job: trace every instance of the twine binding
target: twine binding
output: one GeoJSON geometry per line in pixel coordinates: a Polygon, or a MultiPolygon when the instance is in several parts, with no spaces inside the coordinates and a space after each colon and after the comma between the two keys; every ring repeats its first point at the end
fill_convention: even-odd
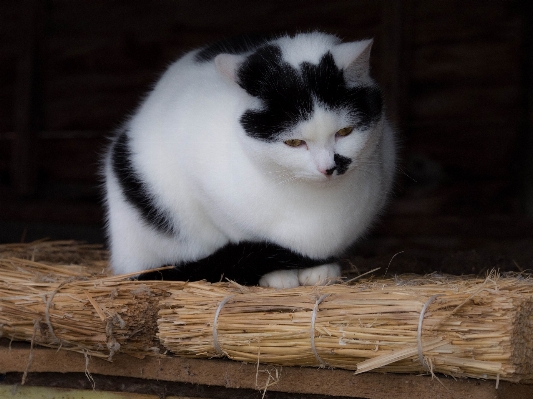
{"type": "Polygon", "coordinates": [[[323,300],[329,296],[329,294],[324,294],[317,299],[314,306],[312,315],[311,320],[310,337],[311,349],[316,358],[319,362],[321,368],[326,368],[327,364],[319,355],[316,349],[315,344],[315,323],[319,305],[323,300]]]}
{"type": "Polygon", "coordinates": [[[427,310],[431,304],[437,297],[442,296],[442,294],[437,294],[432,296],[427,300],[422,309],[420,313],[417,332],[417,340],[418,356],[419,360],[422,365],[427,371],[431,372],[431,369],[425,360],[423,355],[422,338],[421,340],[422,332],[422,326],[425,315],[427,310]]]}
{"type": "Polygon", "coordinates": [[[218,339],[217,326],[218,318],[223,307],[226,303],[234,297],[234,295],[230,295],[232,296],[226,296],[220,303],[217,309],[214,317],[213,326],[213,345],[217,354],[220,355],[224,355],[224,353],[221,348],[218,339]]]}

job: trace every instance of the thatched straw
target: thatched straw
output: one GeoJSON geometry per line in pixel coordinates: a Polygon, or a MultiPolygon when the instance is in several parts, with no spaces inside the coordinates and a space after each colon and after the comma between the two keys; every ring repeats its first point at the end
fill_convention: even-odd
{"type": "Polygon", "coordinates": [[[388,372],[440,372],[453,375],[527,382],[533,382],[533,280],[523,275],[499,277],[494,272],[485,279],[431,275],[358,281],[352,285],[340,284],[323,287],[303,287],[281,290],[242,286],[231,283],[132,281],[129,275],[109,276],[106,271],[107,253],[100,248],[83,246],[76,242],[1,245],[0,264],[0,336],[87,353],[97,357],[110,358],[118,351],[141,357],[147,354],[158,354],[169,350],[178,355],[210,358],[223,356],[242,361],[304,366],[335,367],[354,370],[358,373],[373,370],[388,372]],[[77,251],[87,257],[87,263],[77,255],[77,251]]]}
{"type": "Polygon", "coordinates": [[[0,335],[15,340],[33,341],[37,344],[53,347],[59,347],[110,359],[119,350],[139,357],[160,352],[160,346],[156,337],[157,327],[157,315],[159,299],[166,295],[166,283],[130,281],[127,276],[107,276],[103,274],[90,274],[92,268],[76,265],[50,265],[17,258],[2,258],[0,262],[0,335]]]}
{"type": "Polygon", "coordinates": [[[459,376],[480,377],[515,381],[528,380],[533,377],[533,349],[531,343],[533,332],[533,281],[519,277],[499,278],[493,275],[484,280],[467,278],[441,277],[434,275],[424,278],[408,278],[362,282],[352,286],[303,287],[287,290],[262,289],[257,287],[241,288],[226,284],[191,283],[162,301],[159,322],[159,337],[163,345],[177,355],[208,357],[226,356],[235,360],[290,365],[335,367],[354,370],[358,373],[376,369],[386,372],[438,372],[459,376]],[[429,298],[438,295],[424,312],[420,339],[418,333],[420,315],[429,298]],[[420,341],[425,365],[420,362],[418,346],[420,341]]]}
{"type": "Polygon", "coordinates": [[[0,259],[13,257],[51,264],[74,264],[81,265],[92,268],[96,272],[102,272],[107,266],[108,252],[99,244],[88,244],[70,240],[58,241],[40,240],[29,243],[20,243],[0,244],[0,259]]]}

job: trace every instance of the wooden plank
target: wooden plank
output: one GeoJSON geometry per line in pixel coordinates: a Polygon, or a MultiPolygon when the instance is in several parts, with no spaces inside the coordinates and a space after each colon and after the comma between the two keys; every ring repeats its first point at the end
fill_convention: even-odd
{"type": "MultiPolygon", "coordinates": [[[[36,133],[36,138],[39,142],[38,157],[35,163],[40,173],[41,184],[48,180],[53,184],[61,181],[76,182],[86,182],[96,187],[100,179],[100,171],[110,132],[100,131],[46,131],[36,133]]],[[[16,141],[16,134],[8,132],[0,134],[0,155],[16,141]]],[[[0,157],[0,172],[5,162],[0,157]]]]}
{"type": "Polygon", "coordinates": [[[523,48],[523,57],[524,59],[522,64],[523,72],[522,76],[524,89],[523,108],[523,121],[520,134],[518,151],[521,179],[521,196],[522,208],[525,213],[533,218],[533,52],[533,4],[530,2],[523,2],[522,6],[525,17],[523,22],[522,33],[524,45],[523,48]]]}
{"type": "Polygon", "coordinates": [[[474,38],[456,43],[452,41],[441,43],[429,44],[417,47],[413,52],[412,69],[411,73],[413,84],[422,85],[449,85],[473,87],[486,85],[497,86],[513,85],[518,87],[520,83],[520,46],[518,41],[513,40],[496,39],[492,40],[485,38],[474,38]]]}
{"type": "Polygon", "coordinates": [[[39,157],[39,169],[43,176],[44,176],[53,183],[63,182],[84,182],[92,185],[95,189],[101,179],[100,172],[102,168],[103,157],[108,141],[105,135],[97,138],[55,139],[40,140],[39,157]]]}
{"type": "Polygon", "coordinates": [[[25,0],[23,9],[24,15],[23,20],[20,26],[20,42],[21,52],[18,65],[15,101],[15,128],[17,135],[12,147],[11,166],[11,173],[13,185],[20,195],[29,195],[34,193],[36,176],[35,145],[35,135],[38,116],[37,95],[37,61],[41,36],[44,7],[44,2],[37,0],[25,0]]]}
{"type": "Polygon", "coordinates": [[[381,58],[380,79],[385,93],[388,115],[396,127],[405,128],[409,110],[409,102],[404,100],[409,97],[409,83],[411,72],[411,26],[412,0],[401,1],[393,0],[383,0],[382,5],[382,13],[383,17],[381,38],[383,49],[381,58]]]}
{"type": "MultiPolygon", "coordinates": [[[[494,180],[511,177],[511,159],[515,149],[518,127],[517,121],[506,122],[501,120],[491,118],[487,121],[481,121],[462,118],[442,117],[409,126],[410,136],[410,144],[409,149],[412,154],[423,154],[423,157],[437,163],[442,170],[440,172],[456,178],[467,178],[471,180],[478,178],[494,180]]],[[[457,201],[465,195],[457,192],[457,201]]]]}
{"type": "Polygon", "coordinates": [[[472,86],[440,84],[436,82],[431,85],[420,84],[412,87],[412,118],[417,121],[434,121],[438,119],[457,118],[473,121],[480,121],[497,118],[501,121],[517,122],[520,112],[519,103],[521,94],[518,85],[482,85],[472,86]]]}
{"type": "MultiPolygon", "coordinates": [[[[19,0],[3,0],[0,4],[1,9],[0,14],[0,53],[0,131],[14,131],[13,105],[15,101],[15,87],[17,64],[20,53],[19,37],[21,21],[21,14],[20,9],[22,2],[19,0]]],[[[0,163],[2,163],[2,158],[6,149],[0,147],[0,163]]]]}
{"type": "Polygon", "coordinates": [[[426,45],[430,43],[443,43],[467,41],[477,38],[484,38],[490,41],[503,39],[515,40],[520,26],[521,13],[516,1],[508,0],[471,0],[467,1],[455,0],[435,0],[431,1],[421,0],[415,0],[413,9],[414,31],[413,38],[416,45],[426,45]]]}
{"type": "MultiPolygon", "coordinates": [[[[513,216],[501,215],[476,215],[472,216],[458,215],[429,216],[421,214],[416,215],[398,215],[387,219],[375,229],[375,234],[385,236],[400,237],[404,238],[417,236],[451,238],[458,240],[465,238],[485,239],[489,238],[502,240],[508,238],[524,239],[533,237],[533,221],[525,218],[521,215],[513,216]]],[[[472,208],[475,208],[476,198],[472,198],[472,208]]],[[[468,195],[475,195],[471,191],[468,195]]]]}
{"type": "Polygon", "coordinates": [[[65,373],[72,372],[85,372],[113,376],[132,377],[151,380],[174,381],[231,388],[264,389],[267,384],[267,390],[272,391],[379,399],[425,397],[431,392],[431,397],[437,399],[459,398],[482,399],[492,399],[503,398],[524,399],[533,397],[533,386],[506,383],[501,381],[497,390],[493,381],[465,379],[457,380],[440,376],[438,380],[425,376],[370,373],[354,375],[352,371],[311,368],[267,366],[213,359],[209,360],[201,359],[172,357],[136,359],[126,355],[116,355],[112,363],[101,359],[91,358],[87,360],[83,354],[44,348],[34,348],[30,365],[28,345],[15,345],[10,349],[4,339],[4,343],[0,348],[0,373],[29,371],[30,373],[49,372],[65,373]]]}
{"type": "MultiPolygon", "coordinates": [[[[61,388],[20,386],[16,385],[12,386],[6,385],[4,386],[0,385],[0,398],[25,399],[62,398],[75,399],[159,399],[158,395],[141,394],[128,392],[128,393],[98,391],[92,390],[70,389],[61,388]]],[[[188,399],[184,397],[167,396],[166,399],[188,399]]]]}
{"type": "MultiPolygon", "coordinates": [[[[186,51],[226,36],[252,32],[261,33],[320,29],[338,34],[347,40],[367,38],[378,35],[380,2],[371,1],[347,2],[343,0],[325,1],[314,0],[251,2],[229,0],[222,3],[214,0],[204,1],[201,5],[191,2],[184,4],[170,0],[161,0],[147,8],[137,1],[118,3],[83,2],[78,4],[67,2],[55,2],[49,16],[49,26],[43,64],[44,116],[46,130],[81,129],[93,129],[112,130],[133,111],[141,98],[168,65],[186,51]],[[158,23],[147,23],[147,16],[158,23]]],[[[373,58],[380,56],[377,48],[373,58]]]]}
{"type": "MultiPolygon", "coordinates": [[[[104,218],[104,213],[103,206],[95,201],[91,202],[74,201],[54,201],[53,199],[43,200],[26,199],[22,200],[0,198],[0,220],[11,220],[35,223],[45,223],[68,224],[72,225],[77,224],[90,224],[92,225],[101,224],[104,218]]],[[[0,186],[0,190],[5,191],[6,189],[0,186]]]]}

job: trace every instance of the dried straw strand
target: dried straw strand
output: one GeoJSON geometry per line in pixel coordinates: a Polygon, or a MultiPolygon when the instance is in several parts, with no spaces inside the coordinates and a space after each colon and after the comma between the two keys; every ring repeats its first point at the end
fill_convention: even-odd
{"type": "Polygon", "coordinates": [[[533,316],[533,281],[516,276],[505,278],[492,275],[486,279],[458,278],[431,276],[427,278],[367,281],[351,286],[304,287],[288,290],[277,290],[249,287],[248,292],[242,292],[227,284],[191,283],[179,290],[171,290],[170,296],[162,300],[159,315],[159,338],[163,345],[179,356],[216,357],[222,354],[234,360],[289,365],[338,367],[363,372],[373,369],[389,372],[423,372],[428,370],[458,376],[480,377],[514,381],[530,380],[533,374],[533,348],[524,341],[533,335],[533,323],[528,322],[533,316]],[[232,295],[217,319],[217,341],[222,351],[213,350],[213,316],[222,300],[232,295]],[[419,361],[419,341],[428,364],[424,366],[419,361]],[[315,313],[317,298],[328,295],[320,304],[320,311],[315,313]],[[423,309],[431,296],[434,300],[429,308],[423,309]],[[418,334],[421,313],[425,321],[418,334]],[[513,347],[520,342],[520,349],[513,347]]]}
{"type": "Polygon", "coordinates": [[[111,276],[106,273],[107,253],[100,248],[71,242],[38,242],[29,244],[11,244],[0,246],[0,336],[52,347],[58,347],[108,359],[120,351],[140,357],[169,350],[181,356],[208,357],[226,356],[239,361],[285,365],[338,367],[363,372],[370,370],[389,372],[438,372],[453,375],[500,380],[533,382],[533,280],[524,275],[499,276],[494,272],[485,279],[433,275],[396,277],[392,279],[359,280],[352,285],[340,284],[323,287],[303,287],[287,290],[278,290],[241,286],[233,282],[212,284],[201,282],[142,282],[129,279],[134,275],[111,276]]]}
{"type": "MultiPolygon", "coordinates": [[[[11,339],[30,341],[40,345],[62,348],[88,354],[92,356],[111,359],[118,350],[140,357],[150,354],[157,354],[162,349],[156,337],[159,298],[166,296],[166,283],[133,281],[124,276],[108,276],[100,274],[90,274],[91,268],[80,268],[76,266],[74,271],[68,266],[53,266],[16,258],[0,258],[0,335],[11,339]]],[[[185,283],[173,283],[177,287],[185,283]]]]}

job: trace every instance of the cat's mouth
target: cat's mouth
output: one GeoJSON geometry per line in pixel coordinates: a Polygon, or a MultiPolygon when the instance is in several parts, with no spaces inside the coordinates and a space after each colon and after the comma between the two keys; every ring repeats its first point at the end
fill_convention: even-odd
{"type": "Polygon", "coordinates": [[[329,174],[320,172],[316,173],[307,175],[303,177],[306,180],[319,184],[326,184],[334,182],[341,180],[345,172],[344,172],[340,174],[339,175],[337,171],[332,171],[334,172],[329,174]]]}

